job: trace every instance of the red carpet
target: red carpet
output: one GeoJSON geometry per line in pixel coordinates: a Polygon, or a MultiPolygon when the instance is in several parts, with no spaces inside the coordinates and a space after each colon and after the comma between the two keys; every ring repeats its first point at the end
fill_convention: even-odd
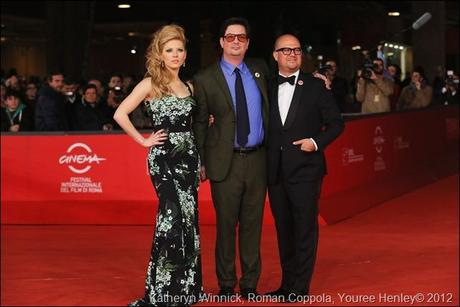
{"type": "MultiPolygon", "coordinates": [[[[431,305],[458,305],[459,273],[459,245],[458,174],[392,200],[354,217],[331,226],[321,227],[319,253],[311,290],[311,299],[332,301],[323,303],[304,302],[297,305],[431,305]]],[[[2,225],[1,306],[122,306],[142,295],[145,273],[153,232],[153,226],[66,226],[2,225]]],[[[263,268],[258,290],[263,293],[278,288],[280,275],[276,239],[273,226],[266,226],[263,233],[262,254],[263,268]]],[[[201,226],[205,292],[214,294],[218,291],[214,270],[214,226],[201,226]]],[[[270,305],[267,303],[252,303],[244,301],[232,305],[270,305]]],[[[201,303],[197,305],[217,305],[214,303],[201,303]]]]}

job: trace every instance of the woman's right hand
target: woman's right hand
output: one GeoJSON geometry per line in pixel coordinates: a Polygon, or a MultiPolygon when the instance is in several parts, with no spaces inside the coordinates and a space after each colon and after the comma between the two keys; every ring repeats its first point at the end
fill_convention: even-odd
{"type": "Polygon", "coordinates": [[[159,145],[163,145],[165,140],[167,140],[168,136],[168,134],[163,130],[165,129],[161,129],[153,133],[147,138],[145,139],[144,140],[142,144],[145,147],[149,147],[159,145]]]}

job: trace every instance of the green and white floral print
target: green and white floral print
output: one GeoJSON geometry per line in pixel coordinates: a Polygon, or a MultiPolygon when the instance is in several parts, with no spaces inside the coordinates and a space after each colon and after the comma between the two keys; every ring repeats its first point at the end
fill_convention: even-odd
{"type": "Polygon", "coordinates": [[[190,103],[191,97],[180,98],[173,96],[166,96],[161,99],[156,99],[146,102],[148,103],[148,107],[151,112],[154,126],[161,126],[166,115],[172,125],[181,125],[180,121],[185,117],[189,116],[194,105],[190,103]]]}
{"type": "Polygon", "coordinates": [[[129,306],[182,306],[192,304],[198,300],[203,290],[202,281],[197,195],[198,190],[200,162],[191,127],[191,113],[195,103],[191,96],[182,98],[168,96],[158,100],[146,101],[146,105],[154,123],[154,130],[163,129],[168,132],[168,139],[163,145],[151,147],[147,158],[149,173],[159,200],[155,231],[145,284],[145,294],[142,299],[132,302],[129,306]]]}

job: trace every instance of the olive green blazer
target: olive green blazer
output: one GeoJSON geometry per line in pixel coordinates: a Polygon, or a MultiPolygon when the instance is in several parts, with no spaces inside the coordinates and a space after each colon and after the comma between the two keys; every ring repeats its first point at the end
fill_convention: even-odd
{"type": "MultiPolygon", "coordinates": [[[[221,181],[225,179],[230,170],[234,146],[236,118],[229,89],[226,80],[219,63],[219,61],[195,75],[193,84],[195,92],[194,94],[197,105],[194,113],[193,122],[193,129],[199,152],[202,165],[206,166],[206,174],[209,179],[216,181],[221,181]],[[214,119],[214,123],[209,127],[209,115],[213,114],[214,119]]],[[[262,101],[262,113],[264,125],[265,135],[267,134],[269,105],[267,92],[268,68],[264,61],[259,59],[245,59],[244,62],[252,73],[255,81],[261,93],[262,101]]]]}

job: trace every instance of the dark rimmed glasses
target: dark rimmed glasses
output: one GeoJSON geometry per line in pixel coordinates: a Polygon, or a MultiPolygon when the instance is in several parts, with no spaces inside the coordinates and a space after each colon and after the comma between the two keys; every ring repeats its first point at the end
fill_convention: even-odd
{"type": "Polygon", "coordinates": [[[293,48],[283,47],[285,48],[280,48],[274,51],[278,52],[282,52],[283,55],[290,55],[293,51],[295,55],[300,55],[302,53],[302,49],[298,47],[297,48],[293,48]]]}
{"type": "Polygon", "coordinates": [[[243,42],[243,43],[247,41],[248,40],[248,36],[245,34],[228,34],[223,36],[223,38],[228,42],[232,42],[237,38],[239,42],[243,42]]]}

